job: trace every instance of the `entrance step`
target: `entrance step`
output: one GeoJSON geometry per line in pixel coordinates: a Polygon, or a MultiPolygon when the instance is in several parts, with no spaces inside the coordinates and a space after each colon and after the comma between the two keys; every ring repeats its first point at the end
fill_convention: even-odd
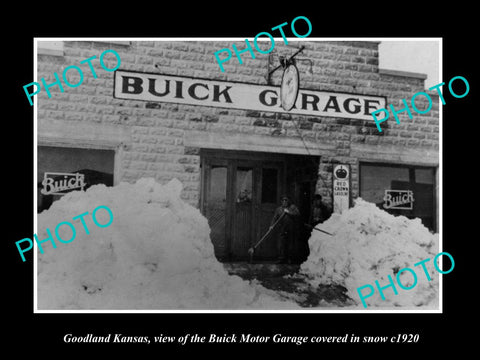
{"type": "Polygon", "coordinates": [[[301,306],[306,308],[317,307],[343,307],[355,304],[346,294],[346,290],[344,287],[335,285],[320,285],[316,287],[312,286],[304,274],[299,272],[300,268],[299,264],[250,263],[246,262],[231,262],[222,264],[230,275],[236,275],[246,280],[256,280],[264,287],[276,292],[280,297],[297,302],[301,306]]]}
{"type": "Polygon", "coordinates": [[[291,275],[299,272],[300,266],[299,264],[286,264],[264,263],[233,262],[228,263],[223,263],[224,267],[230,275],[237,275],[245,279],[251,280],[252,279],[261,279],[275,277],[282,277],[286,275],[291,275]]]}

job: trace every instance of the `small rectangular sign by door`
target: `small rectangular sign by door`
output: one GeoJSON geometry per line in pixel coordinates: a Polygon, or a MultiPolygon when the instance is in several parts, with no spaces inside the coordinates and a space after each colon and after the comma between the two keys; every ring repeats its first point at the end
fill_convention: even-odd
{"type": "Polygon", "coordinates": [[[349,187],[350,183],[349,170],[349,165],[342,164],[334,165],[333,174],[333,211],[336,213],[341,213],[349,208],[350,202],[350,191],[349,187]]]}

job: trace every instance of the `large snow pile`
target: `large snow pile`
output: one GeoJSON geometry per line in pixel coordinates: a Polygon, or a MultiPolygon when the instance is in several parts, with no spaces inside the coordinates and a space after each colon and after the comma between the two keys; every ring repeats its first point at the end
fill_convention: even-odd
{"type": "MultiPolygon", "coordinates": [[[[215,258],[208,223],[198,210],[180,199],[181,183],[174,179],[164,186],[151,179],[141,179],[135,184],[122,183],[114,187],[96,185],[85,191],[78,191],[67,194],[38,216],[38,240],[47,238],[46,227],[53,231],[61,221],[70,221],[76,227],[76,238],[70,243],[58,243],[55,250],[48,241],[43,244],[44,254],[38,253],[38,272],[37,283],[38,309],[265,309],[298,308],[295,303],[281,301],[270,291],[257,284],[247,282],[236,276],[230,276],[215,258]],[[94,224],[91,215],[93,210],[100,205],[107,206],[113,213],[113,222],[109,227],[101,228],[94,224]],[[71,219],[87,211],[90,215],[83,217],[91,234],[85,233],[80,219],[71,219]]],[[[69,240],[73,233],[67,225],[59,228],[59,237],[69,240]]],[[[106,211],[97,211],[96,218],[100,224],[108,224],[109,216],[106,211]]]]}
{"type": "MultiPolygon", "coordinates": [[[[314,230],[309,240],[310,254],[307,260],[301,267],[301,272],[307,275],[314,286],[321,284],[334,284],[343,286],[348,290],[347,295],[364,309],[356,289],[369,283],[375,290],[373,296],[366,298],[367,309],[382,307],[394,308],[399,306],[403,308],[438,308],[438,274],[433,265],[433,259],[438,253],[438,234],[432,234],[421,223],[420,219],[411,220],[401,216],[394,216],[361,199],[357,199],[354,207],[347,210],[340,215],[336,214],[318,227],[335,235],[330,236],[314,230]],[[417,276],[417,285],[410,290],[404,290],[397,284],[396,275],[400,269],[408,267],[414,270],[417,276]],[[391,287],[383,289],[385,300],[383,300],[375,284],[376,279],[381,287],[389,285],[388,274],[393,279],[399,295],[395,295],[391,287]],[[431,258],[425,265],[432,280],[428,281],[421,265],[413,265],[427,258],[431,258]]],[[[408,270],[400,274],[400,282],[405,287],[413,286],[414,278],[408,270]]],[[[371,292],[366,288],[361,291],[365,296],[371,292]]]]}

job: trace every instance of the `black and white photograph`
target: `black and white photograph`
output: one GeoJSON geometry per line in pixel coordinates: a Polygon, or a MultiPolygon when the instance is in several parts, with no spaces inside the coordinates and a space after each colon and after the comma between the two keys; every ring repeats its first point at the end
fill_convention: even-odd
{"type": "MultiPolygon", "coordinates": [[[[139,353],[189,349],[261,351],[263,346],[290,354],[303,350],[320,353],[345,346],[372,351],[389,348],[407,350],[456,344],[457,338],[471,336],[452,321],[468,321],[466,289],[472,263],[465,257],[472,252],[465,200],[474,201],[475,193],[467,194],[475,166],[467,147],[475,143],[466,139],[476,90],[468,50],[447,30],[415,31],[376,27],[349,31],[328,26],[311,12],[285,11],[282,16],[253,17],[248,21],[191,22],[183,28],[163,25],[153,32],[147,27],[110,28],[106,31],[33,31],[16,42],[22,56],[11,72],[17,116],[10,117],[5,134],[17,142],[7,160],[6,190],[12,204],[5,249],[11,265],[15,312],[22,321],[9,323],[15,338],[23,325],[35,332],[49,328],[45,344],[72,351],[93,348],[103,350],[132,348],[139,353]]],[[[113,14],[111,20],[127,25],[113,14]]]]}
{"type": "Polygon", "coordinates": [[[278,310],[287,311],[376,310],[441,310],[437,255],[440,251],[439,210],[441,188],[439,92],[428,88],[438,84],[441,39],[327,40],[303,38],[270,38],[265,36],[246,40],[93,39],[37,41],[37,83],[26,88],[37,102],[37,224],[36,281],[38,310],[278,310]],[[433,66],[433,84],[426,85],[427,74],[381,68],[380,51],[393,52],[396,45],[423,50],[433,66]],[[379,121],[371,116],[376,110],[379,121]]]}

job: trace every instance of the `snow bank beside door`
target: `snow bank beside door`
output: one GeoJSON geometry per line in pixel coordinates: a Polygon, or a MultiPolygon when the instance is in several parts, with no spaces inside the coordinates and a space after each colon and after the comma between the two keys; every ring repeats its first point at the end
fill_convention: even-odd
{"type": "MultiPolygon", "coordinates": [[[[114,187],[95,185],[85,191],[78,191],[67,194],[38,216],[38,239],[47,238],[46,228],[53,229],[60,222],[103,205],[111,209],[114,219],[109,228],[99,228],[87,222],[90,234],[85,234],[79,219],[74,222],[77,232],[75,240],[68,244],[58,243],[56,249],[44,245],[45,254],[38,253],[38,274],[37,283],[38,309],[123,309],[127,310],[144,309],[189,309],[271,309],[300,308],[295,303],[283,301],[270,290],[228,274],[214,256],[214,250],[209,235],[210,231],[207,221],[198,210],[180,199],[182,184],[174,179],[164,186],[151,179],[141,179],[135,184],[123,183],[114,187]]],[[[60,228],[59,236],[69,239],[68,229],[60,228]]]]}
{"type": "MultiPolygon", "coordinates": [[[[432,234],[421,223],[420,219],[411,220],[401,216],[394,216],[361,199],[357,199],[354,207],[347,210],[340,215],[336,214],[318,227],[334,234],[333,237],[314,230],[309,240],[310,254],[307,260],[301,267],[301,272],[308,276],[312,285],[333,284],[344,286],[347,290],[347,295],[359,304],[363,310],[356,288],[370,283],[375,289],[374,296],[365,299],[369,309],[376,308],[415,309],[419,308],[438,309],[438,274],[433,265],[433,259],[438,252],[438,234],[432,234]],[[396,284],[396,274],[404,267],[414,269],[418,279],[417,285],[410,290],[405,290],[396,284]],[[394,279],[399,295],[395,295],[391,287],[384,290],[384,301],[374,283],[377,279],[381,287],[389,284],[388,274],[394,279]],[[423,269],[420,265],[414,268],[414,264],[428,258],[432,259],[426,266],[432,280],[428,281],[423,269]]],[[[406,288],[413,285],[413,276],[407,271],[400,274],[400,281],[406,288]]]]}

